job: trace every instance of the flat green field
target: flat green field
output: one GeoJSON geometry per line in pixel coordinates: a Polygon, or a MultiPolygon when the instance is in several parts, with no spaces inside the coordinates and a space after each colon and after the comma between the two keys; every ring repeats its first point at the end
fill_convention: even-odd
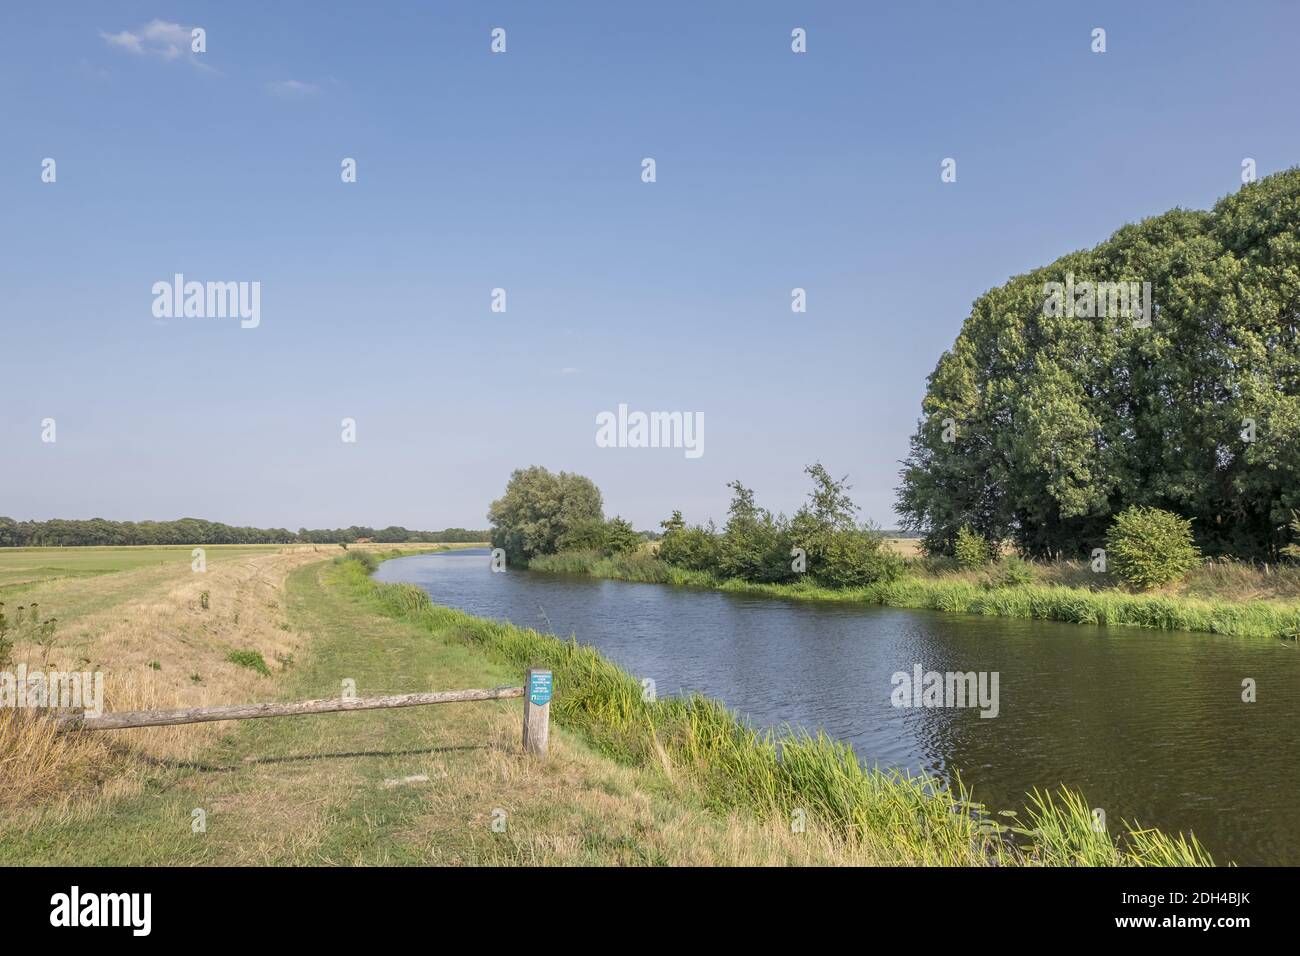
{"type": "MultiPolygon", "coordinates": [[[[41,582],[72,577],[83,577],[155,566],[190,564],[194,545],[172,546],[0,548],[0,596],[41,582]]],[[[262,553],[273,553],[290,545],[203,545],[207,562],[220,561],[262,553]]]]}
{"type": "MultiPolygon", "coordinates": [[[[0,602],[13,607],[28,604],[40,605],[42,616],[55,615],[65,626],[72,620],[134,600],[169,582],[190,579],[193,545],[156,546],[0,548],[0,602]]],[[[246,560],[304,553],[326,560],[345,551],[337,545],[288,544],[246,545],[202,545],[208,570],[238,566],[246,560]]],[[[369,544],[365,548],[382,551],[396,546],[369,544]]]]}

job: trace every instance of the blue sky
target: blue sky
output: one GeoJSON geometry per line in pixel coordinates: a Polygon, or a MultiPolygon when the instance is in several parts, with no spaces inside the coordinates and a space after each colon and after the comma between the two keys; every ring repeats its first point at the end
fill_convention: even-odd
{"type": "Polygon", "coordinates": [[[606,508],[650,528],[675,507],[694,520],[725,517],[728,479],[742,478],[770,508],[793,512],[807,491],[802,466],[817,459],[850,479],[866,516],[892,527],[894,490],[928,375],[982,291],[1174,205],[1201,209],[1239,187],[1242,158],[1255,158],[1261,177],[1300,162],[1295,45],[1300,7],[1292,2],[1194,3],[418,3],[353,4],[150,3],[7,4],[0,36],[0,293],[0,513],[15,517],[206,518],[262,526],[479,526],[513,468],[535,464],[589,474],[605,492],[606,508]],[[261,282],[261,326],[220,319],[154,319],[151,286],[179,272],[194,280],[261,282]],[[704,413],[705,453],[595,446],[595,416],[618,407],[704,413]],[[208,51],[196,55],[173,39],[204,27],[208,51]],[[807,29],[808,53],[790,52],[792,28],[807,29]],[[342,158],[358,160],[358,182],[340,182],[342,158]],[[793,287],[807,289],[808,312],[790,312],[793,287]],[[489,311],[494,287],[507,289],[507,313],[489,311]],[[957,182],[940,182],[942,158],[957,159],[957,182]],[[492,28],[506,29],[507,52],[489,51],[492,28]],[[1107,30],[1107,52],[1090,52],[1092,28],[1107,30]],[[357,442],[340,441],[342,418],[357,420],[357,442]],[[642,158],[656,159],[657,182],[641,182],[642,158]],[[57,182],[41,182],[43,158],[57,160],[57,182]],[[40,441],[44,418],[56,419],[57,442],[40,441]]]}

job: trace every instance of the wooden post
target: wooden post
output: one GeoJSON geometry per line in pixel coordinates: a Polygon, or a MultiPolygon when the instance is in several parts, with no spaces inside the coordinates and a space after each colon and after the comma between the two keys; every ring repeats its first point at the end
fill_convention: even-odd
{"type": "Polygon", "coordinates": [[[548,755],[549,707],[553,688],[552,672],[548,669],[529,668],[526,674],[524,704],[523,747],[525,752],[544,758],[548,755]]]}

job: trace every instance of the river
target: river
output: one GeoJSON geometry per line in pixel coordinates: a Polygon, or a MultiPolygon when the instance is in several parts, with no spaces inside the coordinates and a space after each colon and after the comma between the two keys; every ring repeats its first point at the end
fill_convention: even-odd
{"type": "Polygon", "coordinates": [[[651,678],[659,695],[697,691],[721,700],[759,726],[819,729],[850,744],[864,763],[946,775],[958,771],[977,799],[994,809],[1020,809],[1028,789],[1069,785],[1105,811],[1112,833],[1122,818],[1169,831],[1192,830],[1220,864],[1300,864],[1300,722],[1300,653],[1295,644],[1194,633],[1102,627],[779,599],[523,571],[491,572],[487,549],[402,557],[381,564],[376,579],[419,585],[436,603],[577,639],[596,648],[639,679],[651,678]],[[983,718],[978,707],[895,707],[896,672],[911,676],[918,663],[924,671],[998,673],[997,717],[983,718]],[[1257,701],[1242,702],[1243,679],[1255,680],[1257,701]]]}

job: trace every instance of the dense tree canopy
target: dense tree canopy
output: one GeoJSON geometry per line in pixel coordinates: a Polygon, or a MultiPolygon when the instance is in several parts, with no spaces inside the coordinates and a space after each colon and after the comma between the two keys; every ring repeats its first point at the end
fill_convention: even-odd
{"type": "Polygon", "coordinates": [[[1104,243],[1007,282],[978,298],[956,341],[930,375],[921,419],[904,466],[898,506],[909,528],[924,533],[928,548],[948,552],[963,523],[990,539],[1011,538],[1027,554],[1076,556],[1101,546],[1112,518],[1129,506],[1160,507],[1190,519],[1198,544],[1209,553],[1273,557],[1290,538],[1287,526],[1300,497],[1300,169],[1250,183],[1206,212],[1175,210],[1123,228],[1104,243]],[[1116,301],[1115,288],[1063,303],[1053,282],[1088,291],[1085,283],[1150,283],[1151,310],[1145,315],[1116,301]]]}
{"type": "Polygon", "coordinates": [[[455,528],[442,531],[414,531],[396,526],[378,529],[361,526],[337,529],[310,530],[303,527],[296,533],[287,530],[229,526],[221,523],[191,518],[166,521],[119,522],[102,519],[59,519],[19,522],[7,517],[0,517],[0,547],[31,546],[207,545],[212,544],[335,543],[349,543],[364,539],[386,543],[421,542],[479,542],[487,540],[489,532],[455,528]]]}
{"type": "Polygon", "coordinates": [[[565,538],[577,545],[579,539],[604,520],[601,494],[592,481],[584,476],[566,472],[552,473],[542,466],[513,471],[502,497],[490,505],[488,516],[492,524],[491,541],[494,548],[502,548],[511,562],[525,562],[536,555],[556,553],[565,538]]]}

